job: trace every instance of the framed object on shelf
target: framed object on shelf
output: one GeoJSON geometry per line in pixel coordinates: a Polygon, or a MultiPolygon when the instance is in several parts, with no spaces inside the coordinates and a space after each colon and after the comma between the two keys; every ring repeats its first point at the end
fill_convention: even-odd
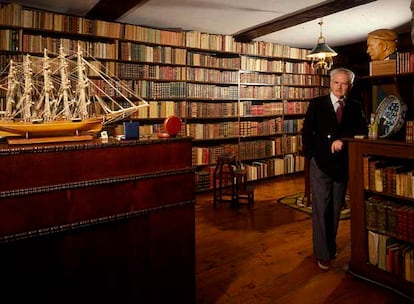
{"type": "Polygon", "coordinates": [[[404,124],[405,117],[407,110],[406,104],[394,95],[387,95],[381,102],[378,107],[376,111],[376,122],[378,126],[378,136],[381,138],[387,138],[392,136],[396,134],[401,128],[404,124]]]}

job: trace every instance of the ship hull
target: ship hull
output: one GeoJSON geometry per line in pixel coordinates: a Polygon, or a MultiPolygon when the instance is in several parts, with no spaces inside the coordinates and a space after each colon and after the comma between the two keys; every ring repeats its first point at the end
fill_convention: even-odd
{"type": "Polygon", "coordinates": [[[60,120],[48,122],[36,123],[13,121],[4,121],[0,120],[0,137],[22,137],[31,138],[33,137],[70,136],[82,134],[92,134],[97,133],[102,130],[103,120],[102,118],[91,118],[80,121],[60,120]]]}

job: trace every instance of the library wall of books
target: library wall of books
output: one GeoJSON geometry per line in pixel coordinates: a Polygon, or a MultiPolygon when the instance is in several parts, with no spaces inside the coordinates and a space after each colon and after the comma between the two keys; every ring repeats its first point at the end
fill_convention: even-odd
{"type": "MultiPolygon", "coordinates": [[[[183,123],[180,135],[193,137],[193,163],[197,168],[197,190],[212,189],[212,173],[217,156],[225,152],[233,152],[248,172],[248,180],[252,180],[302,171],[304,167],[304,157],[300,154],[301,144],[300,131],[304,114],[310,99],[326,92],[329,80],[327,76],[314,73],[306,56],[308,50],[260,41],[245,43],[236,42],[231,36],[194,32],[167,31],[134,25],[103,21],[65,15],[24,7],[13,3],[0,5],[0,65],[4,77],[10,59],[27,54],[31,55],[32,60],[41,60],[45,48],[51,56],[58,53],[60,45],[69,50],[76,50],[79,44],[88,55],[88,59],[96,68],[119,78],[149,103],[149,107],[140,109],[130,119],[139,121],[140,136],[148,136],[159,132],[164,119],[171,115],[178,115],[183,123]]],[[[94,79],[94,69],[87,72],[90,78],[100,89],[116,98],[117,94],[100,79],[94,79]]],[[[122,123],[114,128],[115,133],[122,133],[122,123]]],[[[3,108],[5,96],[1,96],[0,102],[3,108]]]]}

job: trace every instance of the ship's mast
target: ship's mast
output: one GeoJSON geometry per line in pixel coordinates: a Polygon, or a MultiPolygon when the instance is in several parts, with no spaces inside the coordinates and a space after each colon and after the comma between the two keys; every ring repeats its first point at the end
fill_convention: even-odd
{"type": "Polygon", "coordinates": [[[13,117],[14,106],[16,102],[15,100],[17,88],[18,88],[19,83],[17,79],[16,74],[17,74],[15,65],[13,60],[10,60],[8,79],[8,84],[6,98],[6,102],[5,117],[8,119],[12,119],[13,117]]]}
{"type": "Polygon", "coordinates": [[[78,104],[79,118],[81,119],[85,119],[89,117],[87,109],[88,103],[89,103],[86,97],[86,89],[88,85],[88,79],[85,75],[85,65],[82,60],[82,51],[80,45],[78,45],[77,60],[78,80],[77,78],[78,84],[78,104]]]}
{"type": "MultiPolygon", "coordinates": [[[[44,86],[43,91],[44,89],[44,94],[43,99],[44,97],[43,110],[43,119],[46,121],[50,121],[52,118],[51,108],[50,97],[54,95],[52,93],[53,89],[53,85],[51,81],[51,76],[50,78],[51,72],[49,58],[47,54],[47,50],[45,49],[44,48],[43,68],[44,86]]],[[[40,103],[39,106],[41,106],[40,103]]]]}
{"type": "Polygon", "coordinates": [[[72,119],[73,115],[72,114],[69,98],[69,94],[71,86],[70,84],[70,80],[68,78],[68,61],[66,60],[66,56],[64,52],[63,46],[61,44],[59,51],[60,68],[61,84],[63,103],[63,114],[66,119],[72,119]]]}
{"type": "Polygon", "coordinates": [[[32,117],[31,118],[32,97],[33,85],[32,80],[32,76],[33,72],[32,72],[30,55],[26,55],[24,58],[23,66],[23,70],[25,77],[24,90],[22,98],[22,119],[27,122],[30,122],[32,117]]]}

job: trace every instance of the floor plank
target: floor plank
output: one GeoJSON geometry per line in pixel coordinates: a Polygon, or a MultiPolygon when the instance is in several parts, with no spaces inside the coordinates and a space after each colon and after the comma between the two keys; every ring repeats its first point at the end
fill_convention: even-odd
{"type": "Polygon", "coordinates": [[[196,209],[196,268],[197,304],[256,303],[335,303],[412,303],[396,293],[367,282],[352,277],[347,271],[350,254],[350,220],[341,221],[338,234],[338,255],[331,270],[323,271],[318,268],[312,255],[311,231],[311,218],[304,213],[277,203],[278,198],[304,190],[303,176],[282,177],[260,183],[255,186],[255,204],[253,210],[248,210],[246,205],[236,209],[231,209],[228,203],[221,204],[214,210],[211,192],[197,194],[196,209]]]}

